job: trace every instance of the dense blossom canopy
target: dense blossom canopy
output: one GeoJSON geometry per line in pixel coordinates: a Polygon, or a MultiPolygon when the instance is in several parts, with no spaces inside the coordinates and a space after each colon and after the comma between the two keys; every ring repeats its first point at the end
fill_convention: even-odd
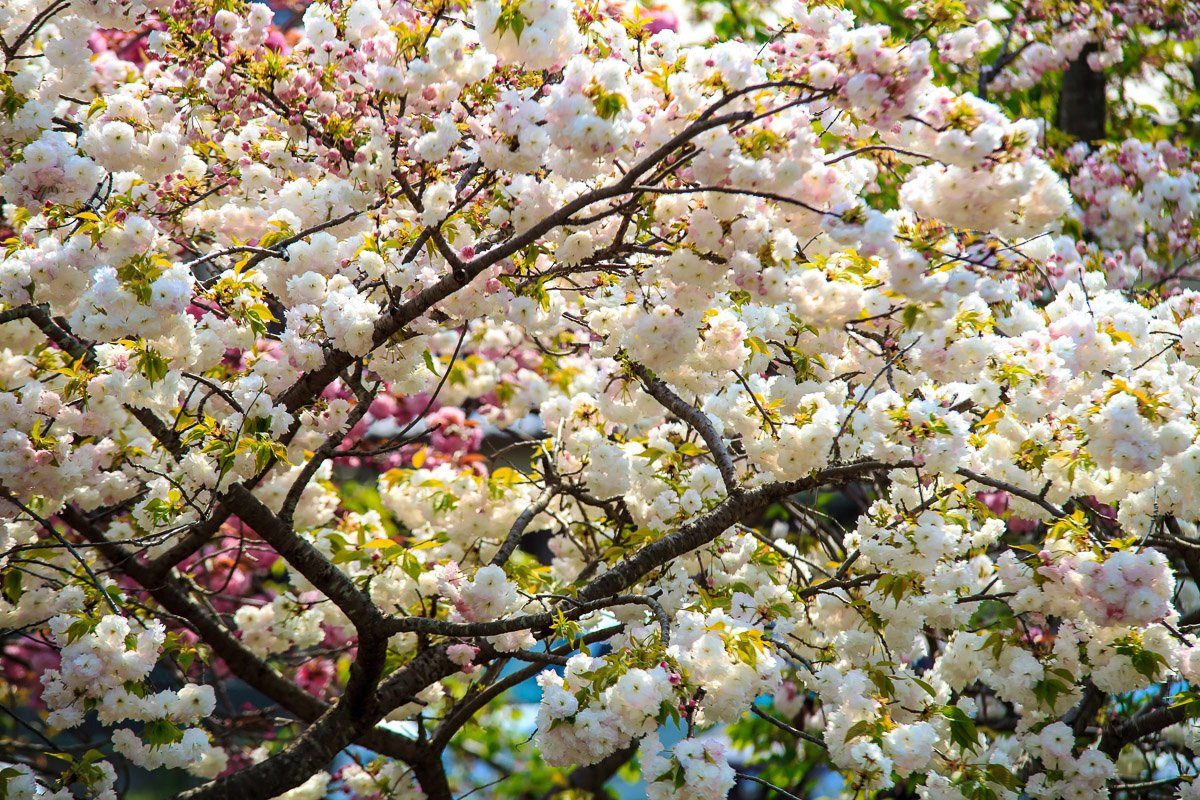
{"type": "MultiPolygon", "coordinates": [[[[634,760],[650,798],[724,798],[735,784],[734,744],[769,764],[754,780],[800,786],[806,764],[841,771],[845,790],[927,798],[1094,798],[1141,784],[1197,796],[1199,641],[1189,630],[1200,602],[1200,294],[1183,288],[1200,254],[1200,162],[1185,141],[1069,142],[1018,106],[1056,69],[1102,70],[1200,24],[1194,2],[1034,3],[1005,19],[988,4],[912,4],[890,28],[847,6],[774,3],[744,36],[706,36],[666,11],[560,0],[337,0],[309,5],[289,38],[273,27],[270,7],[228,0],[0,0],[0,190],[6,239],[0,259],[0,678],[22,710],[0,798],[114,797],[125,766],[189,774],[185,798],[453,797],[474,787],[464,763],[513,764],[488,797],[592,790],[634,760]],[[508,728],[503,692],[533,677],[542,691],[532,747],[508,728]],[[530,554],[532,533],[549,536],[545,559],[530,554]]],[[[1175,76],[1188,50],[1154,62],[1175,76]]]]}

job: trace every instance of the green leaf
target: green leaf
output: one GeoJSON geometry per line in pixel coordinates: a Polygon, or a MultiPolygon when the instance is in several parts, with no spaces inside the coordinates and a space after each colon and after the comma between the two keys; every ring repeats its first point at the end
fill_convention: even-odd
{"type": "Polygon", "coordinates": [[[1016,618],[1010,607],[1002,601],[987,598],[979,603],[969,621],[969,627],[974,628],[979,628],[995,626],[1006,628],[1012,628],[1015,623],[1016,618]]]}
{"type": "Polygon", "coordinates": [[[1070,691],[1072,683],[1054,679],[1043,679],[1036,682],[1032,688],[1032,692],[1042,705],[1049,709],[1053,709],[1058,698],[1070,691]]]}
{"type": "Polygon", "coordinates": [[[998,764],[989,764],[984,767],[987,776],[989,780],[1002,786],[1007,789],[1014,791],[1018,788],[1019,783],[1016,777],[1010,770],[1003,766],[998,764]]]}
{"type": "Polygon", "coordinates": [[[22,580],[22,572],[17,569],[9,569],[4,574],[2,586],[0,590],[8,601],[13,604],[17,603],[23,593],[22,580]]]}
{"type": "Polygon", "coordinates": [[[752,352],[769,356],[773,356],[772,352],[764,340],[758,337],[747,337],[744,341],[752,352]]]}
{"type": "Polygon", "coordinates": [[[152,347],[144,346],[139,350],[136,360],[138,372],[152,384],[161,381],[169,371],[169,362],[152,347]]]}
{"type": "Polygon", "coordinates": [[[15,767],[6,767],[0,770],[0,800],[5,800],[9,797],[8,788],[8,782],[24,774],[23,771],[15,767]]]}
{"type": "Polygon", "coordinates": [[[955,705],[947,705],[942,707],[941,714],[949,720],[951,741],[964,750],[973,751],[978,749],[978,731],[975,723],[965,711],[955,705]]]}
{"type": "Polygon", "coordinates": [[[530,24],[531,20],[523,14],[521,0],[510,0],[503,4],[493,30],[498,33],[502,34],[506,31],[512,31],[519,43],[523,30],[530,24]]]}
{"type": "Polygon", "coordinates": [[[143,739],[153,748],[176,743],[182,740],[183,734],[179,727],[164,719],[157,719],[146,723],[143,733],[143,739]]]}
{"type": "Polygon", "coordinates": [[[598,91],[593,94],[592,100],[597,116],[606,120],[610,120],[618,116],[627,106],[627,102],[624,96],[618,93],[598,91]]]}
{"type": "Polygon", "coordinates": [[[67,630],[67,635],[68,643],[72,643],[93,630],[96,624],[90,619],[83,618],[77,620],[70,625],[67,630]]]}
{"type": "Polygon", "coordinates": [[[845,734],[844,742],[849,742],[853,739],[863,736],[873,736],[877,733],[878,724],[870,720],[861,720],[850,727],[845,734]]]}

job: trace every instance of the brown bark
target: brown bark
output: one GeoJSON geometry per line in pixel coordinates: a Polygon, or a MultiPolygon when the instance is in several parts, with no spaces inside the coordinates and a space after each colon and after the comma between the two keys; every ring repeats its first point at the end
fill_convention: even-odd
{"type": "Polygon", "coordinates": [[[1103,71],[1095,71],[1087,64],[1088,56],[1098,51],[1094,43],[1085,46],[1078,58],[1071,63],[1063,74],[1058,106],[1056,124],[1059,129],[1078,139],[1089,142],[1096,142],[1105,139],[1107,110],[1106,91],[1106,80],[1103,71]]]}

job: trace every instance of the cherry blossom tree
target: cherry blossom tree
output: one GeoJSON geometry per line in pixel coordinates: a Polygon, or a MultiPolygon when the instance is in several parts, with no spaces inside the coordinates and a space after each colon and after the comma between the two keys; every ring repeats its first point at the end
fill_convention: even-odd
{"type": "Polygon", "coordinates": [[[230,0],[0,0],[0,225],[0,680],[5,690],[0,798],[117,798],[130,767],[174,778],[179,798],[590,797],[630,764],[652,798],[725,798],[740,780],[794,798],[819,770],[840,772],[846,796],[986,799],[1199,796],[1200,625],[1200,294],[1187,288],[1200,252],[1194,85],[1164,94],[1176,117],[1141,123],[1126,91],[1189,78],[1200,11],[1193,2],[812,4],[665,9],[565,0],[362,0],[288,4],[303,20],[285,36],[267,5],[230,0]],[[506,693],[533,680],[540,689],[535,735],[514,722],[506,693]],[[1100,105],[1072,100],[1072,79],[1100,85],[1100,105]]]}

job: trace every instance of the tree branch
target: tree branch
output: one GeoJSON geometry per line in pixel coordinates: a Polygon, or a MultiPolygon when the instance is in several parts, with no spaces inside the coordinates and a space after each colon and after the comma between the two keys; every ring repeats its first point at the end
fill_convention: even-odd
{"type": "Polygon", "coordinates": [[[728,448],[707,414],[685,401],[664,382],[638,362],[630,360],[627,363],[629,369],[643,385],[648,393],[665,408],[682,420],[688,423],[701,437],[707,446],[715,461],[728,494],[732,496],[742,494],[742,489],[737,480],[736,469],[728,448]]]}

